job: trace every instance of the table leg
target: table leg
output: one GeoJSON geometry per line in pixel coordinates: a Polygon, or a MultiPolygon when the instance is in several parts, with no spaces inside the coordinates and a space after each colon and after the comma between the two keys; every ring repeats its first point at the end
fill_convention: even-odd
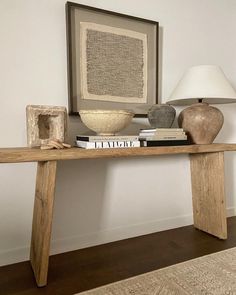
{"type": "Polygon", "coordinates": [[[224,152],[216,152],[214,153],[191,154],[190,157],[192,188],[193,210],[194,226],[199,229],[216,236],[221,239],[227,239],[227,226],[225,202],[224,181],[224,152]]]}
{"type": "Polygon", "coordinates": [[[37,284],[40,287],[47,285],[47,278],[49,258],[50,242],[52,222],[53,208],[55,186],[56,174],[57,161],[48,161],[46,162],[38,162],[36,184],[35,196],[34,209],[32,230],[31,245],[30,259],[31,263],[34,273],[37,284]]]}

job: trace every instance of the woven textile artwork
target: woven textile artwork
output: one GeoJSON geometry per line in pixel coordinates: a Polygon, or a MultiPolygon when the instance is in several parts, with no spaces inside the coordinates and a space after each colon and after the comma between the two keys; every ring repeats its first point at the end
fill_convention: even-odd
{"type": "Polygon", "coordinates": [[[147,38],[146,34],[124,29],[87,22],[80,22],[80,31],[81,53],[80,57],[81,67],[81,95],[83,99],[99,100],[130,103],[147,103],[147,38]]]}

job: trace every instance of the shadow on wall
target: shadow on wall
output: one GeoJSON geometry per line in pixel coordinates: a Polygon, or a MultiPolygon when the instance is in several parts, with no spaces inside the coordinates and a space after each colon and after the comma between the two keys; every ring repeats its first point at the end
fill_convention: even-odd
{"type": "MultiPolygon", "coordinates": [[[[225,152],[225,185],[226,201],[226,205],[229,210],[229,215],[236,215],[235,208],[235,203],[236,187],[234,179],[235,179],[235,152],[225,152]]],[[[236,123],[235,118],[236,108],[236,104],[234,103],[232,104],[217,105],[216,107],[220,109],[224,116],[224,122],[223,126],[216,139],[215,142],[222,143],[236,143],[236,123]]]]}
{"type": "Polygon", "coordinates": [[[229,210],[228,212],[229,216],[234,216],[236,215],[235,206],[235,197],[236,188],[234,178],[235,180],[235,174],[234,170],[235,170],[234,160],[235,156],[231,153],[225,153],[225,186],[226,202],[226,206],[229,210]]]}
{"type": "Polygon", "coordinates": [[[92,160],[84,160],[59,162],[58,168],[54,215],[53,234],[53,240],[58,240],[80,235],[84,235],[93,231],[99,231],[103,223],[102,219],[104,216],[104,204],[106,203],[105,199],[109,197],[108,186],[109,186],[108,175],[108,162],[104,161],[91,159],[92,160]]]}
{"type": "Polygon", "coordinates": [[[58,169],[53,228],[51,254],[64,252],[121,239],[171,228],[190,224],[191,210],[191,197],[189,196],[190,186],[189,164],[184,155],[177,155],[173,164],[173,157],[164,156],[157,159],[153,158],[111,159],[97,159],[59,162],[58,169]],[[185,181],[180,183],[174,174],[169,173],[177,164],[178,174],[185,181]],[[169,189],[170,181],[177,191],[169,189]],[[144,172],[148,180],[144,185],[144,172]]]}
{"type": "MultiPolygon", "coordinates": [[[[235,122],[236,104],[234,103],[232,104],[228,104],[212,105],[221,110],[224,116],[224,123],[222,128],[216,138],[214,142],[217,143],[236,143],[236,120],[235,122]]],[[[231,216],[236,214],[235,209],[235,202],[236,188],[234,179],[235,171],[235,165],[234,163],[236,158],[235,157],[236,153],[234,152],[224,153],[225,165],[225,186],[226,202],[226,206],[228,209],[228,214],[231,216]]]]}
{"type": "Polygon", "coordinates": [[[223,126],[218,135],[216,138],[215,142],[222,143],[233,143],[236,141],[235,138],[236,131],[235,133],[236,127],[235,115],[236,111],[236,103],[232,103],[234,104],[215,105],[214,106],[221,110],[224,116],[224,121],[223,126]]]}

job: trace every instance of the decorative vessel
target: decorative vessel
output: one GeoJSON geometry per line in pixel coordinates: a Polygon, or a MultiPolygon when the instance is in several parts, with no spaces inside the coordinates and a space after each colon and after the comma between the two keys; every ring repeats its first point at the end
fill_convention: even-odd
{"type": "Polygon", "coordinates": [[[98,110],[80,110],[79,113],[82,121],[87,127],[93,131],[94,131],[99,135],[107,136],[110,135],[114,135],[119,132],[130,124],[134,115],[135,114],[131,111],[123,110],[102,110],[96,109],[98,110]]]}
{"type": "Polygon", "coordinates": [[[178,118],[178,122],[180,127],[184,129],[191,139],[193,143],[200,144],[210,144],[212,143],[222,127],[224,120],[223,115],[220,110],[212,106],[210,106],[206,103],[198,103],[190,106],[183,110],[180,114],[178,118]]]}
{"type": "Polygon", "coordinates": [[[149,109],[148,114],[148,118],[150,125],[154,128],[170,128],[172,125],[174,121],[176,114],[175,108],[169,105],[165,104],[156,104],[158,105],[154,105],[149,109]]]}

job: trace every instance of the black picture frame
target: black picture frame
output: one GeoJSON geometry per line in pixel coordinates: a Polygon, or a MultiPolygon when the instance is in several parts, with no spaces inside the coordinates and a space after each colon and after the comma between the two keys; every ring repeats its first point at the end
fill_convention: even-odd
{"type": "Polygon", "coordinates": [[[158,104],[158,44],[158,37],[159,23],[155,21],[105,10],[80,4],[67,1],[66,6],[67,45],[68,69],[68,75],[69,115],[79,115],[79,109],[126,109],[134,111],[136,117],[146,117],[148,109],[154,104],[158,104]],[[147,35],[147,77],[146,81],[147,85],[147,92],[146,101],[141,103],[119,102],[92,99],[90,100],[83,99],[81,94],[80,47],[80,38],[77,27],[84,21],[95,22],[102,25],[109,23],[112,23],[112,27],[131,30],[143,34],[147,35]]]}

